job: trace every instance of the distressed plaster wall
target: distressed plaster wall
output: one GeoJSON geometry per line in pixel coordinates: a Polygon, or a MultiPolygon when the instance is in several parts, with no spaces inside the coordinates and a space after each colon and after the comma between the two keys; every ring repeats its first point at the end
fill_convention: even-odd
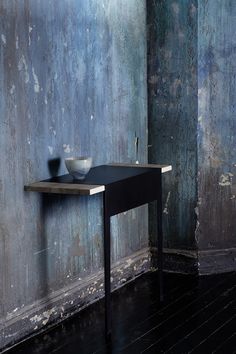
{"type": "MultiPolygon", "coordinates": [[[[10,344],[28,334],[33,330],[37,330],[63,316],[66,306],[72,313],[73,293],[79,307],[103,294],[103,281],[96,282],[103,267],[102,214],[101,197],[80,198],[60,196],[43,196],[23,191],[24,184],[66,172],[63,162],[65,156],[89,154],[93,156],[95,165],[114,161],[123,162],[146,161],[147,153],[146,33],[146,5],[144,0],[119,1],[115,0],[94,1],[74,0],[29,0],[15,1],[1,0],[0,8],[0,191],[0,348],[10,344]],[[135,152],[135,135],[140,138],[138,157],[135,152]],[[83,291],[84,284],[89,284],[89,278],[93,284],[83,291]]],[[[145,207],[112,218],[112,262],[124,261],[124,267],[119,266],[114,281],[115,286],[142,271],[148,261],[147,211],[145,207]],[[128,257],[135,252],[136,261],[128,257]]]]}
{"type": "MultiPolygon", "coordinates": [[[[173,172],[164,178],[164,193],[163,197],[164,207],[163,217],[164,221],[165,247],[172,249],[195,249],[195,233],[196,220],[194,208],[196,204],[197,158],[196,160],[197,146],[197,0],[153,0],[147,2],[148,20],[148,89],[149,96],[148,100],[149,116],[149,162],[154,162],[172,164],[173,172]]],[[[151,225],[150,232],[155,234],[155,225],[156,215],[151,211],[150,219],[151,225]]]]}
{"type": "Polygon", "coordinates": [[[207,1],[199,0],[198,10],[199,14],[198,29],[198,88],[199,92],[198,99],[198,167],[199,172],[198,183],[198,202],[199,224],[197,235],[200,252],[200,272],[213,271],[235,270],[236,226],[235,222],[236,208],[236,114],[235,106],[236,102],[236,40],[235,36],[236,28],[236,2],[232,0],[213,0],[207,1]]]}
{"type": "MultiPolygon", "coordinates": [[[[236,48],[235,30],[236,2],[232,0],[153,0],[148,3],[148,57],[149,115],[149,162],[172,163],[173,173],[167,177],[164,189],[164,221],[165,243],[167,255],[166,267],[197,271],[200,273],[209,273],[235,270],[236,243],[235,204],[236,188],[235,182],[236,122],[235,118],[236,86],[235,76],[236,48]]],[[[151,209],[151,230],[155,230],[155,215],[151,209]]]]}

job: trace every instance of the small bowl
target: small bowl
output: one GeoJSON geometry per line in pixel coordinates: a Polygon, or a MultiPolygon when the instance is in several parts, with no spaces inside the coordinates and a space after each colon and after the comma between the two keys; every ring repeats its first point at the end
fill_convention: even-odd
{"type": "Polygon", "coordinates": [[[92,165],[92,158],[90,157],[68,157],[70,158],[65,158],[65,164],[68,171],[70,175],[72,175],[75,179],[82,180],[84,179],[86,175],[89,171],[92,165]]]}

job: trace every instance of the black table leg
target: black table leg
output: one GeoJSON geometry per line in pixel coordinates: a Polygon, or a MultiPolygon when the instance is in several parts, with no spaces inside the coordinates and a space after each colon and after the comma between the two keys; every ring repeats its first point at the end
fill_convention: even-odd
{"type": "Polygon", "coordinates": [[[162,184],[161,177],[160,175],[158,186],[158,196],[156,204],[157,206],[157,223],[158,239],[157,243],[158,249],[158,267],[159,287],[159,295],[160,301],[163,301],[163,240],[162,221],[162,184]]]}
{"type": "Polygon", "coordinates": [[[110,238],[110,216],[107,209],[106,196],[104,192],[103,199],[104,221],[104,256],[105,288],[105,334],[107,342],[111,342],[111,334],[112,330],[111,321],[112,316],[111,313],[111,289],[110,276],[111,270],[110,249],[111,249],[110,244],[111,243],[110,238]]]}

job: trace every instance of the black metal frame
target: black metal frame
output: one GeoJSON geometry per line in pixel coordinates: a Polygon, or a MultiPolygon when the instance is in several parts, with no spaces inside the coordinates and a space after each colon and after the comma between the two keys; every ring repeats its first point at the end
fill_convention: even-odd
{"type": "Polygon", "coordinates": [[[156,200],[157,214],[157,228],[158,236],[157,240],[158,256],[159,297],[161,302],[163,299],[163,244],[162,221],[162,175],[160,169],[154,169],[146,173],[131,177],[108,185],[103,193],[104,221],[104,261],[105,283],[105,329],[106,341],[111,342],[112,326],[111,286],[110,280],[111,270],[111,261],[110,257],[111,249],[110,226],[110,220],[111,216],[115,215],[128,210],[156,200]]]}

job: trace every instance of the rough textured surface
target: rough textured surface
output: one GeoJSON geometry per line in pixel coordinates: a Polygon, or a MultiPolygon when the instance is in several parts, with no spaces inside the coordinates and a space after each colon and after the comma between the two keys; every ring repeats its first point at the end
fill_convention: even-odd
{"type": "MultiPolygon", "coordinates": [[[[148,46],[149,126],[150,162],[169,163],[173,165],[173,172],[166,177],[163,212],[165,223],[166,248],[177,250],[172,256],[178,264],[178,258],[185,261],[178,249],[196,248],[198,252],[198,266],[200,274],[228,271],[236,270],[235,254],[236,236],[235,214],[236,210],[236,184],[235,180],[236,166],[236,146],[235,142],[236,122],[235,118],[236,86],[235,66],[236,58],[236,41],[235,37],[236,25],[236,2],[232,0],[178,0],[153,0],[148,3],[148,46]]],[[[155,228],[155,216],[151,209],[151,233],[155,228]]],[[[172,264],[167,263],[166,268],[172,264]]]]}
{"type": "MultiPolygon", "coordinates": [[[[79,278],[72,283],[48,295],[47,298],[44,298],[13,313],[8,315],[5,320],[5,331],[3,328],[2,333],[3,346],[9,346],[21,339],[40,332],[54,325],[86,307],[92,303],[101,299],[104,295],[104,276],[103,271],[98,271],[85,278],[79,278]]],[[[112,265],[111,280],[112,290],[114,290],[124,285],[124,284],[145,272],[149,271],[150,267],[150,259],[149,248],[134,253],[131,257],[124,258],[112,265]]]]}
{"type": "MultiPolygon", "coordinates": [[[[15,1],[1,0],[0,5],[0,108],[1,112],[0,129],[0,207],[0,299],[0,318],[3,324],[4,319],[56,291],[72,284],[78,277],[82,279],[103,267],[102,214],[102,205],[100,196],[82,197],[78,200],[75,196],[43,196],[23,191],[24,185],[65,172],[63,158],[72,155],[92,155],[96,164],[115,162],[146,162],[147,133],[146,88],[146,17],[145,0],[118,1],[112,0],[97,1],[71,0],[64,1],[46,0],[29,0],[15,1]],[[138,156],[135,147],[135,137],[139,137],[138,156]]],[[[141,208],[120,215],[112,220],[112,260],[116,261],[148,245],[146,208],[141,208]]],[[[20,329],[16,336],[20,337],[20,329]]]]}
{"type": "MultiPolygon", "coordinates": [[[[176,248],[180,249],[195,248],[195,237],[196,217],[194,209],[196,207],[197,197],[196,193],[197,187],[197,99],[197,0],[151,0],[147,2],[148,36],[148,63],[149,123],[149,163],[155,163],[172,164],[173,172],[165,176],[164,193],[163,198],[165,246],[169,248],[176,248]]],[[[155,232],[155,215],[151,208],[151,223],[150,227],[151,237],[155,232]]]]}
{"type": "Polygon", "coordinates": [[[198,198],[199,226],[197,236],[200,249],[209,250],[232,248],[236,246],[236,225],[235,221],[236,209],[236,124],[235,114],[236,92],[236,39],[235,35],[236,27],[236,2],[232,0],[221,1],[217,0],[205,1],[199,0],[199,52],[198,57],[199,67],[198,71],[199,81],[198,147],[199,180],[199,194],[198,198]]]}

